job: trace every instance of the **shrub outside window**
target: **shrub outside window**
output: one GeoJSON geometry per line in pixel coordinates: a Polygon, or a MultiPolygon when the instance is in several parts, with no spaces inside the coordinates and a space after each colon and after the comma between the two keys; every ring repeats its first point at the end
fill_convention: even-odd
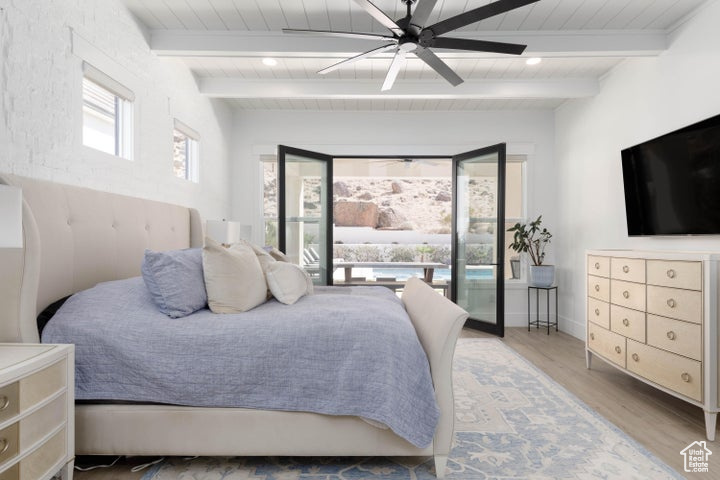
{"type": "Polygon", "coordinates": [[[175,120],[173,132],[173,171],[176,176],[196,183],[199,181],[199,135],[192,129],[178,120],[175,120]]]}

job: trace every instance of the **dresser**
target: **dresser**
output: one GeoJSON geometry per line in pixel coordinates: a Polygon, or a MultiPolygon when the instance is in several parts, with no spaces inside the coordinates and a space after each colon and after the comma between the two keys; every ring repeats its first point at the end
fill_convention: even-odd
{"type": "Polygon", "coordinates": [[[715,437],[717,416],[720,406],[718,391],[720,376],[718,365],[718,347],[720,340],[718,329],[718,290],[720,286],[718,266],[720,255],[691,252],[670,252],[599,250],[587,252],[587,305],[586,354],[587,368],[591,368],[591,358],[595,355],[632,376],[661,390],[702,408],[705,414],[706,436],[711,442],[715,437]]]}
{"type": "Polygon", "coordinates": [[[74,453],[74,345],[0,344],[0,480],[47,480],[60,473],[64,480],[72,480],[74,453]]]}

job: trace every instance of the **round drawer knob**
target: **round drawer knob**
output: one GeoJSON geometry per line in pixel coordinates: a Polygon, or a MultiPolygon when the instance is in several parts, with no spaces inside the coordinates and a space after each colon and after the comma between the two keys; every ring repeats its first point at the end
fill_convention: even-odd
{"type": "Polygon", "coordinates": [[[629,267],[626,265],[625,264],[622,268],[622,269],[624,273],[628,273],[629,271],[629,267]]]}
{"type": "Polygon", "coordinates": [[[628,299],[630,295],[629,291],[626,290],[625,292],[624,290],[622,294],[625,299],[628,299]]]}
{"type": "Polygon", "coordinates": [[[593,340],[595,339],[594,333],[590,333],[590,339],[593,340]]]}
{"type": "Polygon", "coordinates": [[[594,287],[595,291],[598,292],[600,291],[600,288],[599,284],[596,284],[594,287]]]}
{"type": "Polygon", "coordinates": [[[676,304],[675,300],[673,299],[668,299],[667,301],[667,305],[671,308],[675,308],[676,304]]]}
{"type": "Polygon", "coordinates": [[[672,269],[668,269],[666,273],[669,278],[675,278],[676,274],[676,272],[672,269]]]}
{"type": "Polygon", "coordinates": [[[599,270],[600,269],[600,265],[599,262],[596,262],[594,266],[595,268],[595,269],[599,270]]]}
{"type": "Polygon", "coordinates": [[[684,382],[688,383],[691,381],[691,377],[689,373],[685,372],[681,374],[681,377],[684,382]]]}
{"type": "Polygon", "coordinates": [[[10,445],[8,440],[5,438],[0,438],[0,455],[6,452],[8,449],[10,445]]]}
{"type": "Polygon", "coordinates": [[[627,327],[628,327],[630,322],[629,321],[627,318],[624,318],[622,321],[623,325],[627,327]]]}
{"type": "Polygon", "coordinates": [[[636,362],[640,361],[639,360],[639,357],[637,353],[633,353],[632,355],[632,359],[636,362]]]}
{"type": "Polygon", "coordinates": [[[1,395],[0,398],[0,411],[6,410],[10,405],[10,399],[5,395],[1,395]]]}
{"type": "Polygon", "coordinates": [[[667,338],[670,340],[674,340],[676,339],[676,335],[675,332],[671,331],[668,331],[667,334],[667,338]]]}
{"type": "Polygon", "coordinates": [[[618,346],[616,346],[615,349],[616,353],[620,354],[622,351],[620,347],[618,346]]]}
{"type": "Polygon", "coordinates": [[[595,310],[596,317],[597,316],[599,316],[600,315],[600,311],[597,307],[595,310]]]}

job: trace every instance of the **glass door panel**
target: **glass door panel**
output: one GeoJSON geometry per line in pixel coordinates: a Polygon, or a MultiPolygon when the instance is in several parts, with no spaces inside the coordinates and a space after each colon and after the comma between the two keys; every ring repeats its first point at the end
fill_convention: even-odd
{"type": "Polygon", "coordinates": [[[505,177],[505,144],[500,144],[453,157],[453,224],[452,255],[452,300],[469,312],[468,326],[493,333],[500,336],[504,335],[504,239],[505,177]]]}
{"type": "Polygon", "coordinates": [[[279,249],[285,253],[291,262],[301,266],[310,274],[314,284],[327,286],[332,280],[328,267],[331,258],[332,234],[330,227],[331,200],[332,158],[328,155],[282,146],[278,146],[278,173],[279,179],[278,198],[279,208],[278,237],[279,249]]]}

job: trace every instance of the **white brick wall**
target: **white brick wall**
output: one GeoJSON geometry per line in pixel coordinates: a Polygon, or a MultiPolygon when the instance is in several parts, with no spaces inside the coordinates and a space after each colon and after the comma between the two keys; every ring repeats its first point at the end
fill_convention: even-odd
{"type": "Polygon", "coordinates": [[[200,97],[192,74],[179,60],[161,59],[150,53],[143,30],[119,0],[0,0],[0,171],[196,207],[206,219],[227,217],[230,207],[229,139],[232,127],[232,112],[223,102],[200,97]],[[136,95],[135,120],[136,124],[135,157],[132,162],[83,147],[81,99],[82,60],[73,49],[72,32],[86,40],[103,60],[119,71],[136,95]],[[173,117],[177,117],[201,134],[200,184],[195,184],[174,177],[172,169],[172,139],[173,117]]]}

